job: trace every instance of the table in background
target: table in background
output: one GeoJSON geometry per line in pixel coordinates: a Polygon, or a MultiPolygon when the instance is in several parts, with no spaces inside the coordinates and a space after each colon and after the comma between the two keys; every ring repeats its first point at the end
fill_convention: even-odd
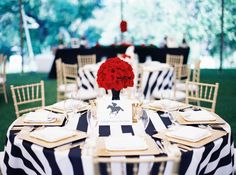
{"type": "MultiPolygon", "coordinates": [[[[92,159],[87,156],[83,157],[81,147],[77,147],[70,149],[61,151],[52,149],[48,149],[26,141],[18,139],[16,136],[17,131],[12,131],[11,128],[14,124],[14,122],[9,128],[7,135],[7,139],[5,147],[5,151],[3,169],[3,174],[11,175],[12,174],[32,174],[30,175],[39,174],[64,174],[91,175],[92,163],[92,159]]],[[[231,174],[233,170],[234,150],[234,146],[229,125],[226,124],[228,134],[199,148],[194,148],[190,151],[185,152],[181,151],[182,154],[179,171],[179,175],[186,174],[210,174],[227,175],[231,174]]],[[[161,112],[146,110],[143,114],[149,117],[145,131],[148,135],[152,135],[156,132],[160,132],[173,123],[169,118],[160,116],[161,112]]],[[[98,129],[97,129],[99,136],[106,137],[113,134],[126,133],[130,133],[135,136],[141,130],[135,128],[135,124],[131,125],[110,125],[100,125],[98,129]]],[[[64,127],[75,129],[87,132],[88,130],[88,125],[86,117],[87,113],[77,114],[69,117],[69,121],[64,127]]],[[[154,140],[160,143],[158,139],[154,140]]]]}
{"type": "MultiPolygon", "coordinates": [[[[77,63],[77,55],[96,54],[97,60],[97,62],[101,61],[101,58],[106,57],[106,58],[113,57],[117,56],[118,53],[125,53],[126,50],[128,46],[106,46],[108,47],[102,46],[98,46],[100,47],[93,47],[88,49],[84,48],[73,48],[57,49],[55,56],[50,72],[48,76],[50,78],[56,78],[56,73],[55,60],[61,58],[63,62],[73,64],[77,63]]],[[[183,55],[184,57],[184,64],[188,62],[187,61],[190,49],[188,48],[159,48],[152,46],[148,46],[144,47],[140,46],[135,46],[135,52],[138,56],[140,64],[141,63],[145,62],[146,58],[146,57],[150,56],[151,57],[153,61],[159,61],[163,63],[165,62],[166,56],[168,54],[179,55],[183,55]]]]}
{"type": "MultiPolygon", "coordinates": [[[[166,64],[162,64],[156,61],[150,61],[152,62],[148,62],[141,64],[143,68],[142,81],[142,91],[145,99],[150,99],[155,91],[163,90],[172,89],[174,81],[174,68],[166,64]]],[[[97,91],[96,82],[97,72],[99,68],[100,64],[92,65],[91,63],[90,65],[86,65],[78,71],[79,79],[79,89],[81,93],[95,93],[92,91],[97,91]]]]}

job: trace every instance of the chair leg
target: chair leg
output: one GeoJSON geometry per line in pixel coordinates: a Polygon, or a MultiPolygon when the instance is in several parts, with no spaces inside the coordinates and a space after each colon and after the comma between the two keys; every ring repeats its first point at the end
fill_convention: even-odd
{"type": "Polygon", "coordinates": [[[8,101],[6,89],[6,85],[4,83],[3,86],[3,90],[4,94],[5,102],[8,103],[8,101]]]}

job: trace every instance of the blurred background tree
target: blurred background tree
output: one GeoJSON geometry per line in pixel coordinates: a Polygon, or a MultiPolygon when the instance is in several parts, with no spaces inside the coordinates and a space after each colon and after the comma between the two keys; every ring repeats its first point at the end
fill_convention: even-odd
{"type": "MultiPolygon", "coordinates": [[[[220,40],[220,31],[221,2],[213,0],[204,1],[204,0],[195,1],[189,0],[149,0],[145,1],[141,0],[123,0],[124,6],[123,14],[125,19],[128,23],[128,32],[125,33],[125,42],[131,42],[135,44],[153,44],[158,46],[165,36],[173,37],[178,44],[180,44],[184,36],[192,49],[191,52],[193,57],[208,55],[219,58],[220,40]]],[[[69,46],[71,38],[85,36],[88,41],[90,46],[94,46],[96,42],[105,45],[109,45],[119,41],[120,35],[119,25],[120,21],[120,1],[97,0],[23,0],[24,9],[27,15],[34,18],[41,27],[30,31],[34,53],[40,53],[49,48],[58,45],[58,34],[61,33],[65,44],[69,46]]],[[[19,46],[19,25],[18,2],[14,0],[0,1],[0,51],[10,55],[13,46],[19,46]]],[[[235,54],[236,42],[236,0],[227,0],[225,3],[225,33],[225,57],[230,58],[235,54]]]]}

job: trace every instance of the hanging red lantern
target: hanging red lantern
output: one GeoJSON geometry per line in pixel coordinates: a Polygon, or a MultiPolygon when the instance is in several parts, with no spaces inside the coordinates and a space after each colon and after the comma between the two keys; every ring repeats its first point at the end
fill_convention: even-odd
{"type": "Polygon", "coordinates": [[[127,22],[123,20],[122,20],[120,24],[120,29],[122,33],[126,32],[127,30],[127,22]]]}

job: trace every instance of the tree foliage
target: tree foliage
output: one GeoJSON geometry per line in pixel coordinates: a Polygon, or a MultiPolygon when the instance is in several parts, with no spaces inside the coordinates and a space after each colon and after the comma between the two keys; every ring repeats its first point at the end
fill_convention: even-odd
{"type": "MultiPolygon", "coordinates": [[[[213,56],[219,54],[221,29],[221,1],[211,0],[200,0],[196,1],[188,0],[163,0],[159,1],[153,0],[124,0],[124,7],[123,12],[124,18],[128,23],[128,32],[124,33],[127,41],[137,44],[158,44],[166,35],[174,37],[179,43],[184,36],[189,43],[198,43],[201,47],[200,53],[205,54],[209,53],[213,56]]],[[[40,53],[44,49],[58,44],[58,33],[62,32],[66,43],[69,43],[71,37],[80,37],[85,35],[89,41],[90,45],[94,45],[98,40],[101,44],[109,45],[120,39],[120,35],[119,24],[121,20],[120,13],[120,1],[99,0],[23,0],[24,9],[27,15],[34,18],[40,26],[37,30],[30,30],[33,48],[35,53],[40,53]]],[[[14,0],[0,1],[0,46],[1,52],[9,54],[13,46],[19,46],[19,14],[18,3],[14,0]]],[[[224,33],[224,45],[226,56],[232,55],[236,48],[236,0],[225,0],[224,33]]]]}

